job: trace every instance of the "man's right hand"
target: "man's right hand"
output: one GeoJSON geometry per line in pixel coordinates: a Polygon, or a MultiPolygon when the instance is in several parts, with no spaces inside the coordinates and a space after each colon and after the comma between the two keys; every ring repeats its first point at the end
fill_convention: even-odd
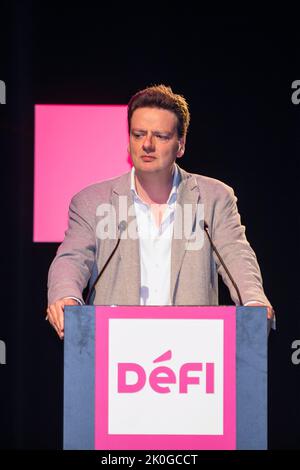
{"type": "Polygon", "coordinates": [[[48,306],[47,310],[47,314],[46,318],[56,331],[61,340],[64,336],[64,305],[79,305],[75,299],[69,298],[63,298],[48,306]]]}

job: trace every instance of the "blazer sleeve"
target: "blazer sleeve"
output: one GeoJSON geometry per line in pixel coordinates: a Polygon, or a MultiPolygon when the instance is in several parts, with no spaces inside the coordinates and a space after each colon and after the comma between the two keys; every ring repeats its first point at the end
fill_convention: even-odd
{"type": "Polygon", "coordinates": [[[59,247],[56,255],[50,267],[48,277],[48,304],[52,304],[59,299],[72,296],[82,300],[82,293],[89,280],[95,260],[96,247],[95,226],[95,216],[92,212],[85,198],[84,193],[81,192],[74,196],[71,201],[69,209],[68,228],[65,233],[65,237],[62,243],[59,247]]]}
{"type": "MultiPolygon", "coordinates": [[[[243,304],[255,300],[266,305],[271,305],[264,292],[261,273],[256,256],[247,239],[245,233],[245,228],[241,223],[241,219],[237,207],[237,200],[232,189],[228,185],[223,185],[218,188],[218,193],[215,202],[215,207],[212,228],[213,240],[233,278],[239,288],[243,304]]],[[[214,258],[217,265],[218,272],[229,289],[231,297],[235,304],[239,303],[237,294],[230,280],[215,254],[214,258]]]]}

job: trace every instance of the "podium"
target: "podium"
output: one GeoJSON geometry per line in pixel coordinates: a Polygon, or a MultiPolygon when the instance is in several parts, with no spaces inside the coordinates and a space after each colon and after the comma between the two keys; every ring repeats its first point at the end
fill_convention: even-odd
{"type": "Polygon", "coordinates": [[[204,306],[165,306],[161,307],[123,306],[65,306],[64,370],[64,449],[157,450],[267,449],[267,313],[265,307],[204,306]]]}

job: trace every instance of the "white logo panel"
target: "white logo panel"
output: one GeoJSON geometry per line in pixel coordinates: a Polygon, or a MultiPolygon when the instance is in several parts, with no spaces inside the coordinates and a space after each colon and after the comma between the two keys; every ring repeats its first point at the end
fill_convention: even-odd
{"type": "Polygon", "coordinates": [[[108,420],[109,434],[222,435],[223,431],[223,422],[224,324],[223,320],[189,319],[109,319],[109,415],[108,420]]]}

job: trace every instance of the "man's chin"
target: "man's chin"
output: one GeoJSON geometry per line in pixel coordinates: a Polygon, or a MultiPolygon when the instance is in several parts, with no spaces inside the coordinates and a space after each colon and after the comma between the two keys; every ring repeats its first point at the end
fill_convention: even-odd
{"type": "Polygon", "coordinates": [[[135,168],[136,172],[141,173],[155,173],[161,171],[162,169],[160,168],[152,162],[152,163],[149,164],[145,163],[141,165],[135,166],[135,168]]]}

